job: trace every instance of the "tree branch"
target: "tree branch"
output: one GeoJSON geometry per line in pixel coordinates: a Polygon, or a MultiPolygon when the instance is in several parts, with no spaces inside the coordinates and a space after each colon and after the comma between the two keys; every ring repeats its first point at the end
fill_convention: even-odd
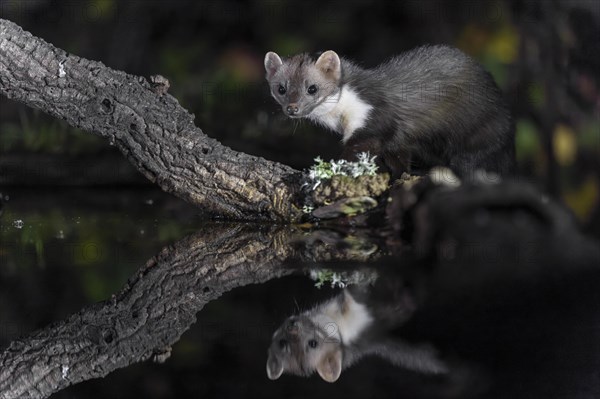
{"type": "Polygon", "coordinates": [[[10,98],[64,120],[70,125],[96,134],[107,139],[118,148],[136,168],[165,191],[173,194],[212,213],[235,219],[293,222],[303,216],[298,206],[294,206],[299,190],[300,172],[281,164],[234,151],[205,135],[193,122],[194,117],[188,112],[169,94],[163,94],[144,78],[111,69],[99,62],[87,60],[70,54],[49,44],[9,21],[0,18],[0,93],[10,98]]]}

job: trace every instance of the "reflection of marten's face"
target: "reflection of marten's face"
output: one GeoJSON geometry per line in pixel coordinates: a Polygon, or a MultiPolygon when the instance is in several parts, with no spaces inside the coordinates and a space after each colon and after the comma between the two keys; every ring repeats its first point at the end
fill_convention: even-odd
{"type": "Polygon", "coordinates": [[[326,330],[320,326],[315,325],[309,318],[303,315],[289,317],[273,335],[271,344],[268,351],[267,372],[270,379],[277,379],[284,372],[301,376],[309,376],[315,371],[320,360],[327,351],[340,346],[339,340],[329,338],[326,330]]]}
{"type": "Polygon", "coordinates": [[[337,95],[340,90],[340,80],[316,66],[315,59],[306,54],[300,54],[285,60],[281,65],[272,69],[272,73],[267,72],[267,79],[269,83],[272,95],[282,107],[283,113],[292,118],[299,118],[309,116],[316,107],[327,102],[337,102],[337,95]]]}

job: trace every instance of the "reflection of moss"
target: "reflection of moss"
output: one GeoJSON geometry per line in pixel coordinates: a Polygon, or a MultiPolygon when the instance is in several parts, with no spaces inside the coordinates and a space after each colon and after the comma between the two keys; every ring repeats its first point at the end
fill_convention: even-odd
{"type": "Polygon", "coordinates": [[[332,288],[344,288],[349,285],[361,285],[374,284],[378,277],[378,273],[373,270],[358,270],[344,271],[344,270],[336,272],[329,269],[312,269],[308,272],[310,277],[315,283],[315,287],[320,289],[328,282],[332,288]]]}

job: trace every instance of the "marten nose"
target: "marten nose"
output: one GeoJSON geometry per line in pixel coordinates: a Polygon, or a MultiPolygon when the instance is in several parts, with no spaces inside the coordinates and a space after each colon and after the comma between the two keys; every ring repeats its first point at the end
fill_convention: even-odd
{"type": "Polygon", "coordinates": [[[297,105],[295,104],[292,104],[288,105],[286,110],[289,115],[294,115],[298,113],[299,111],[299,109],[297,105]]]}
{"type": "Polygon", "coordinates": [[[293,336],[294,336],[298,335],[299,331],[297,320],[292,318],[291,320],[290,318],[287,328],[287,332],[293,336]]]}

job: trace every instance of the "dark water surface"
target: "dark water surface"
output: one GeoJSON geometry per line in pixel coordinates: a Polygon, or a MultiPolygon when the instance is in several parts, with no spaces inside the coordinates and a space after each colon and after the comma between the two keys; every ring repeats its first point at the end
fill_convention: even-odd
{"type": "MultiPolygon", "coordinates": [[[[538,240],[532,235],[531,252],[508,257],[473,246],[467,263],[453,256],[433,262],[416,262],[409,256],[382,256],[389,251],[377,243],[380,258],[368,263],[334,263],[324,265],[339,272],[359,268],[398,289],[377,290],[378,304],[396,301],[399,294],[410,297],[411,315],[388,333],[397,340],[430,349],[449,367],[447,375],[429,375],[393,365],[373,355],[344,370],[336,383],[324,383],[317,374],[307,378],[285,375],[273,382],[266,377],[265,365],[272,334],[287,316],[309,308],[341,292],[327,285],[318,290],[305,272],[318,266],[307,262],[289,261],[276,267],[285,269],[285,277],[236,288],[207,304],[197,315],[197,321],[172,348],[172,354],[165,363],[143,362],[116,371],[103,378],[80,383],[54,394],[53,398],[130,398],[212,397],[361,398],[599,398],[600,394],[600,269],[594,262],[580,261],[567,241],[561,258],[547,259],[544,245],[558,245],[553,240],[538,240]]],[[[129,277],[162,249],[201,229],[213,228],[218,235],[223,224],[206,221],[196,209],[156,190],[67,190],[57,193],[12,189],[1,192],[9,197],[0,217],[0,347],[6,347],[12,340],[66,317],[119,291],[129,277]]],[[[244,226],[246,230],[255,228],[263,243],[272,239],[262,226],[244,226]]],[[[265,260],[265,255],[254,259],[250,255],[240,263],[265,260]]],[[[343,250],[333,245],[331,251],[343,250]]]]}

